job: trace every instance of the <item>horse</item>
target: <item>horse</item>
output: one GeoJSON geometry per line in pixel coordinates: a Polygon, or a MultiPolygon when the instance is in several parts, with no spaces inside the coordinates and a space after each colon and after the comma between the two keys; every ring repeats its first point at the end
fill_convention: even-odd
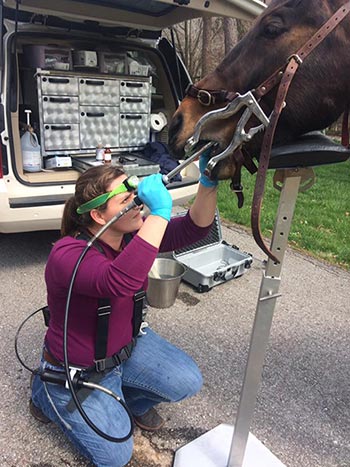
{"type": "MultiPolygon", "coordinates": [[[[243,163],[249,170],[253,157],[259,160],[257,185],[260,171],[260,184],[255,201],[257,212],[252,223],[258,223],[256,236],[261,238],[259,227],[261,199],[264,189],[264,179],[272,146],[288,143],[305,133],[326,128],[338,119],[342,113],[347,116],[350,97],[350,57],[347,40],[350,36],[350,2],[343,0],[273,0],[256,20],[252,27],[239,43],[229,52],[215,70],[187,89],[186,94],[173,116],[169,130],[169,145],[172,155],[178,159],[186,158],[185,149],[196,129],[199,141],[212,141],[216,143],[215,154],[228,148],[245,109],[238,105],[238,112],[227,113],[228,106],[234,104],[236,98],[249,93],[269,119],[262,131],[254,131],[254,137],[248,137],[229,154],[217,163],[208,174],[219,179],[235,179],[243,163]],[[226,109],[227,118],[214,118],[226,109]],[[206,124],[199,128],[201,122],[207,118],[206,124]]],[[[253,112],[244,129],[261,128],[261,123],[253,112]]],[[[265,248],[266,253],[271,257],[271,252],[265,248]]]]}

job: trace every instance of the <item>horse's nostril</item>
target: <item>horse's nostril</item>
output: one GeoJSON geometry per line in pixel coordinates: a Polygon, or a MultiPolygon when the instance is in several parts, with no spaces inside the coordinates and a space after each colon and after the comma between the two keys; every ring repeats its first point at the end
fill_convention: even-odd
{"type": "Polygon", "coordinates": [[[170,145],[175,143],[176,138],[177,134],[181,129],[183,124],[183,118],[181,114],[177,114],[173,119],[169,128],[169,141],[170,145]]]}

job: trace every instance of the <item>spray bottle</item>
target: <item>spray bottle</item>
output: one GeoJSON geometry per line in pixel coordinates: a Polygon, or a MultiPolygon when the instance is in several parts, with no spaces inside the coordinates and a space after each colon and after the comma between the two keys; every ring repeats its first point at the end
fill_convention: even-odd
{"type": "Polygon", "coordinates": [[[23,163],[23,167],[24,171],[31,172],[37,172],[41,171],[42,166],[41,153],[40,146],[36,135],[30,123],[30,118],[31,110],[24,110],[27,115],[27,130],[21,138],[22,159],[23,163]]]}

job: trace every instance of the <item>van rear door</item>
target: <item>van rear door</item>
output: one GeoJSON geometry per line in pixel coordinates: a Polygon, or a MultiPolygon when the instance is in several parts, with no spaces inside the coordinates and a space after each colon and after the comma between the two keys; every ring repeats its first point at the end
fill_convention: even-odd
{"type": "Polygon", "coordinates": [[[252,20],[263,11],[266,6],[261,0],[218,0],[207,2],[200,0],[159,0],[155,1],[143,0],[132,1],[128,0],[58,0],[23,0],[19,3],[14,0],[3,0],[4,5],[15,10],[18,3],[20,10],[42,15],[49,15],[79,21],[96,21],[103,25],[123,25],[135,29],[161,30],[174,24],[204,15],[234,17],[247,20],[252,20]]]}

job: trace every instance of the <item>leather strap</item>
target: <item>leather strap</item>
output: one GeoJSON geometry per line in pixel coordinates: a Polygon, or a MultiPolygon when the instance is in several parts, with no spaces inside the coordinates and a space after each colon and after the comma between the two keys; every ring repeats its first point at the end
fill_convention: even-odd
{"type": "Polygon", "coordinates": [[[235,164],[236,162],[236,168],[234,176],[232,177],[230,186],[231,190],[235,192],[237,197],[238,203],[238,207],[239,209],[243,206],[244,202],[243,187],[241,184],[241,173],[242,167],[244,163],[244,157],[242,152],[239,148],[234,154],[235,164]]]}
{"type": "Polygon", "coordinates": [[[343,115],[342,124],[342,137],[341,142],[342,146],[343,146],[349,149],[349,104],[347,104],[346,108],[343,115]]]}
{"type": "Polygon", "coordinates": [[[211,90],[201,89],[191,84],[189,84],[185,91],[185,95],[190,97],[195,98],[204,106],[208,106],[220,103],[225,103],[233,100],[237,96],[237,92],[230,92],[226,90],[211,90]]]}

